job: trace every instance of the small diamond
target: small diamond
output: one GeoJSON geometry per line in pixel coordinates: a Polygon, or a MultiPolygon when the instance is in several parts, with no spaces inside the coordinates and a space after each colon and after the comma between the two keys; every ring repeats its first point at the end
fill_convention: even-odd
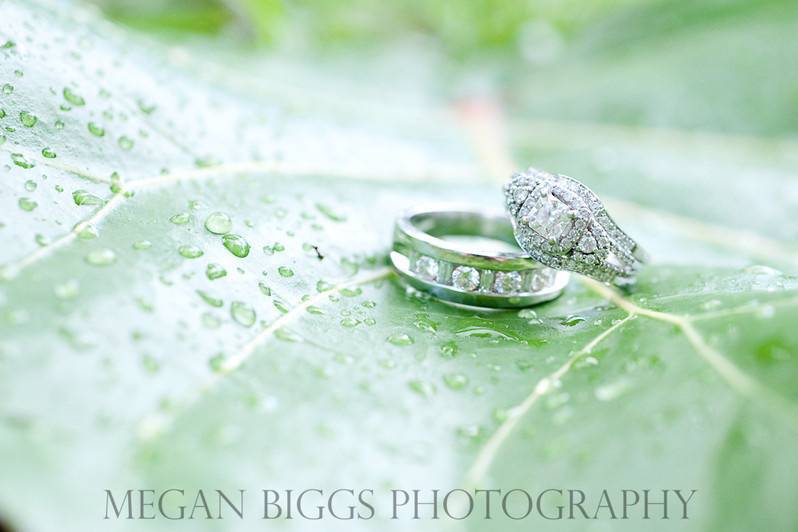
{"type": "Polygon", "coordinates": [[[452,282],[455,287],[462,290],[473,291],[479,287],[480,277],[479,272],[474,268],[462,266],[457,266],[452,273],[452,282]]]}
{"type": "Polygon", "coordinates": [[[534,291],[538,291],[542,290],[551,284],[554,279],[555,273],[552,269],[546,268],[534,272],[531,283],[531,289],[534,291]]]}
{"type": "Polygon", "coordinates": [[[515,293],[519,291],[521,287],[522,279],[521,275],[517,272],[497,272],[495,276],[494,287],[495,292],[500,294],[511,293],[515,293]]]}
{"type": "Polygon", "coordinates": [[[580,240],[578,246],[579,250],[585,253],[592,253],[596,251],[597,247],[597,242],[595,238],[589,234],[585,234],[580,240]]]}
{"type": "Polygon", "coordinates": [[[437,278],[439,266],[437,260],[431,257],[424,256],[417,259],[415,265],[415,270],[421,277],[434,282],[437,278]]]}

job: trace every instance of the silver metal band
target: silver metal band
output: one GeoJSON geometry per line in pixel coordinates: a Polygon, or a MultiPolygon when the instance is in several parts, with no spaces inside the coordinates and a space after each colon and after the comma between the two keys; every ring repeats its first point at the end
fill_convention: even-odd
{"type": "Polygon", "coordinates": [[[407,213],[396,221],[394,232],[394,240],[391,260],[398,273],[415,288],[428,292],[440,299],[465,305],[494,308],[520,308],[551,300],[559,296],[569,281],[569,274],[545,267],[518,249],[510,222],[505,213],[479,212],[473,209],[447,206],[431,206],[407,213]],[[506,244],[519,251],[483,251],[476,241],[457,241],[458,237],[470,237],[474,239],[488,239],[506,244]]]}

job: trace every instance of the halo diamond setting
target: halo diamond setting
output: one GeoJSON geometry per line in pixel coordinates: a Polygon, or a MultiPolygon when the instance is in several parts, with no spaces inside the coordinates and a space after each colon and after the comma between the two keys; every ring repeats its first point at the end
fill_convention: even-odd
{"type": "Polygon", "coordinates": [[[515,174],[504,187],[506,206],[511,219],[516,239],[523,250],[536,260],[552,268],[569,270],[589,276],[601,281],[623,286],[633,284],[640,264],[645,261],[645,253],[609,216],[599,198],[584,185],[573,178],[530,168],[524,172],[515,174]]]}

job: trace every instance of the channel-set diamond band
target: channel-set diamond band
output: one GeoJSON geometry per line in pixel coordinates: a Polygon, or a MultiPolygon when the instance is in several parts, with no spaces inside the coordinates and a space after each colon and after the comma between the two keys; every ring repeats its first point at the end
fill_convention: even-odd
{"type": "Polygon", "coordinates": [[[520,308],[551,300],[559,296],[569,281],[569,273],[555,270],[544,266],[518,249],[510,222],[504,213],[484,213],[473,209],[447,206],[434,206],[410,212],[399,218],[395,224],[393,250],[390,257],[397,272],[413,287],[430,293],[440,299],[464,305],[494,308],[520,308]]]}
{"type": "Polygon", "coordinates": [[[607,213],[602,203],[594,193],[581,183],[572,178],[530,168],[523,172],[513,175],[511,181],[504,186],[506,207],[511,219],[517,242],[528,255],[543,264],[555,269],[577,272],[601,281],[621,286],[627,286],[634,283],[637,270],[647,257],[639,245],[617,226],[607,213]]]}

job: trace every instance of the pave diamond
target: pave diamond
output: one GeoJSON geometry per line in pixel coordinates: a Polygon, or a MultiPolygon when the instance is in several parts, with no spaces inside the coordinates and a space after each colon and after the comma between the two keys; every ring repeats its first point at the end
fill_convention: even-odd
{"type": "Polygon", "coordinates": [[[597,241],[593,236],[589,234],[585,234],[580,240],[578,246],[579,250],[585,253],[592,253],[596,251],[597,247],[597,241]]]}
{"type": "Polygon", "coordinates": [[[532,195],[527,199],[527,203],[530,207],[529,211],[521,220],[526,223],[528,227],[547,239],[556,241],[568,234],[573,225],[573,216],[570,207],[553,195],[550,186],[544,184],[532,195]]]}
{"type": "Polygon", "coordinates": [[[520,291],[522,282],[522,276],[517,272],[497,272],[495,276],[494,285],[495,292],[501,294],[512,293],[516,293],[520,291]]]}
{"type": "Polygon", "coordinates": [[[439,267],[437,260],[431,257],[424,256],[417,259],[415,265],[415,270],[418,275],[423,278],[430,281],[436,281],[437,279],[439,267]]]}
{"type": "Polygon", "coordinates": [[[534,272],[532,278],[530,287],[534,291],[538,291],[542,290],[551,284],[556,276],[556,272],[549,268],[544,268],[534,272]]]}
{"type": "Polygon", "coordinates": [[[467,291],[474,291],[479,287],[480,279],[479,272],[474,268],[463,266],[457,266],[452,273],[452,283],[456,288],[467,291]]]}

